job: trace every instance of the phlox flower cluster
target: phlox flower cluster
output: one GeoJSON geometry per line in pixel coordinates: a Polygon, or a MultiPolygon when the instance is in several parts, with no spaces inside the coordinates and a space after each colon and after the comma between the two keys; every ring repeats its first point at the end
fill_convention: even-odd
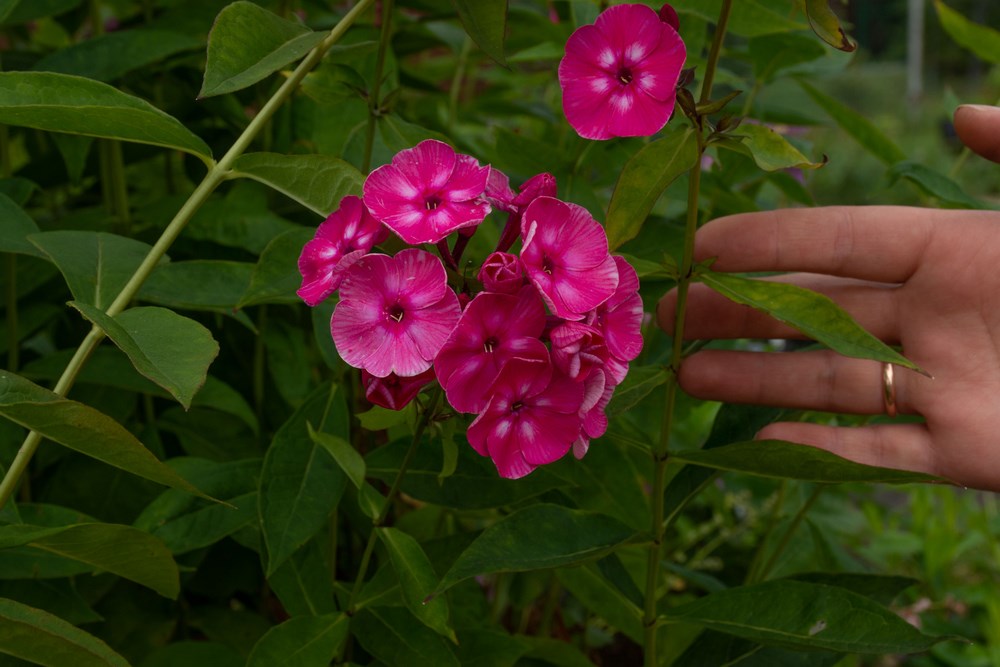
{"type": "Polygon", "coordinates": [[[555,178],[540,173],[514,191],[507,176],[438,141],[429,140],[402,152],[366,177],[362,197],[346,196],[303,249],[299,262],[303,282],[298,294],[312,307],[335,293],[338,297],[329,328],[342,360],[359,369],[369,402],[399,410],[436,379],[455,411],[474,415],[466,435],[477,453],[490,457],[503,477],[518,478],[573,451],[579,459],[607,427],[605,408],[642,346],[642,305],[636,272],[623,258],[610,255],[606,233],[583,207],[557,199],[555,178]],[[461,263],[465,247],[487,217],[493,212],[507,217],[495,251],[480,261],[461,263]],[[376,252],[391,232],[409,246],[393,255],[376,252]]]}

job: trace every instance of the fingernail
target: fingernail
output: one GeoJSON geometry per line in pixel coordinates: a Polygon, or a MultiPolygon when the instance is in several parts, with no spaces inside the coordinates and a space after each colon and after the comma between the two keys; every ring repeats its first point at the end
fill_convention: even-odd
{"type": "Polygon", "coordinates": [[[974,111],[980,111],[993,112],[998,111],[998,107],[988,105],[976,104],[961,104],[956,109],[956,113],[966,109],[974,111]]]}

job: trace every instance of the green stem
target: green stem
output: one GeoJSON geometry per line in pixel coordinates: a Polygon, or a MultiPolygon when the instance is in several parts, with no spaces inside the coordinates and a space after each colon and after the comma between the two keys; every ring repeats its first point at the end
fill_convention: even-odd
{"type": "Polygon", "coordinates": [[[355,603],[366,575],[377,537],[377,529],[384,524],[410,464],[416,453],[419,444],[425,430],[437,408],[442,391],[438,386],[432,393],[418,423],[411,443],[401,463],[396,476],[384,500],[378,516],[373,520],[373,527],[364,551],[358,573],[347,603],[347,614],[352,615],[356,612],[355,603]]]}
{"type": "MultiPolygon", "coordinates": [[[[107,315],[114,317],[122,311],[132,299],[194,214],[222,181],[229,177],[232,164],[250,145],[278,108],[286,101],[308,72],[318,64],[324,54],[375,0],[360,0],[330,32],[326,39],[311,51],[252,120],[227,153],[216,163],[212,164],[206,176],[174,217],[134,274],[106,311],[107,315]]],[[[28,435],[0,484],[0,510],[6,504],[41,440],[41,436],[32,430],[28,435]]],[[[58,381],[53,391],[60,396],[65,396],[74,383],[85,362],[104,336],[100,329],[94,326],[79,347],[58,381]]]]}
{"type": "Polygon", "coordinates": [[[465,77],[469,55],[471,51],[472,41],[467,35],[463,42],[452,80],[449,92],[449,126],[454,130],[458,117],[458,105],[461,94],[462,85],[465,77]]]}
{"type": "Polygon", "coordinates": [[[782,511],[788,486],[788,480],[782,480],[769,516],[768,523],[757,550],[748,568],[745,583],[749,584],[757,581],[757,571],[759,570],[766,547],[772,536],[776,527],[782,511]]]}
{"type": "Polygon", "coordinates": [[[108,174],[110,181],[109,187],[113,206],[113,210],[117,223],[117,233],[124,236],[130,236],[131,221],[121,142],[116,140],[108,140],[106,149],[108,158],[108,174]]]}
{"type": "Polygon", "coordinates": [[[825,487],[819,484],[793,519],[791,523],[782,536],[781,540],[765,564],[760,570],[759,574],[756,578],[756,582],[765,580],[770,572],[776,564],[778,559],[787,547],[795,532],[809,510],[820,496],[825,487]]]}
{"type": "Polygon", "coordinates": [[[260,307],[258,315],[257,332],[254,348],[252,375],[254,408],[258,421],[262,421],[265,386],[265,356],[264,335],[267,325],[268,312],[266,304],[260,307]]]}
{"type": "Polygon", "coordinates": [[[8,352],[7,368],[15,374],[19,367],[19,342],[18,319],[17,286],[17,259],[15,254],[9,254],[6,259],[7,274],[6,307],[6,320],[8,352]]]}
{"type": "Polygon", "coordinates": [[[102,203],[106,212],[113,217],[115,211],[114,196],[112,190],[111,157],[110,159],[109,146],[110,140],[97,139],[96,143],[98,154],[98,160],[102,203]]]}
{"type": "Polygon", "coordinates": [[[382,22],[373,86],[368,96],[369,108],[365,147],[361,171],[366,174],[371,168],[371,163],[377,120],[381,113],[380,106],[380,98],[384,68],[388,45],[391,40],[391,23],[394,0],[384,0],[382,10],[382,22]]]}
{"type": "MultiPolygon", "coordinates": [[[[643,621],[644,627],[644,658],[646,667],[655,667],[657,663],[657,626],[656,621],[657,595],[660,579],[660,561],[666,526],[664,520],[664,498],[670,434],[672,430],[677,391],[677,378],[683,357],[683,337],[687,298],[694,259],[694,242],[698,224],[698,203],[701,174],[701,158],[705,148],[700,118],[695,127],[698,143],[698,158],[690,172],[684,246],[677,286],[677,297],[670,366],[671,373],[667,381],[659,444],[653,450],[654,474],[651,499],[653,506],[651,527],[652,539],[648,549],[643,621]]],[[[709,53],[701,96],[701,103],[710,99],[715,74],[732,6],[732,0],[723,0],[719,18],[709,53]]]]}

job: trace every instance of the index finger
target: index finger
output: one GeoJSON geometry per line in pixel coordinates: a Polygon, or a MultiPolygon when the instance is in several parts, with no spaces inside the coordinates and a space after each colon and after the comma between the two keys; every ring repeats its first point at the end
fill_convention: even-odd
{"type": "Polygon", "coordinates": [[[815,208],[789,209],[732,215],[709,222],[700,229],[696,237],[695,260],[718,258],[712,269],[730,272],[772,271],[793,271],[824,274],[890,283],[902,283],[915,272],[931,242],[935,224],[955,221],[949,219],[967,212],[892,206],[839,206],[815,208]]]}

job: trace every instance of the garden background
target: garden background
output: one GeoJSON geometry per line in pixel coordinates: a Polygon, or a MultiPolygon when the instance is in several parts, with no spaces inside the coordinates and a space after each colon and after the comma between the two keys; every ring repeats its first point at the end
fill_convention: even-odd
{"type": "MultiPolygon", "coordinates": [[[[996,167],[962,151],[949,122],[958,102],[994,103],[1000,87],[1000,5],[982,0],[853,2],[848,7],[811,0],[682,0],[674,4],[687,48],[691,101],[657,137],[585,141],[563,117],[556,69],[570,34],[609,4],[580,0],[404,0],[373,2],[174,0],[0,0],[0,250],[3,254],[0,395],[0,503],[0,665],[411,665],[915,665],[1000,666],[1000,508],[995,495],[917,481],[921,476],[856,466],[791,446],[781,460],[761,463],[747,440],[778,412],[670,397],[672,340],[646,321],[644,349],[608,407],[611,426],[580,461],[570,455],[519,480],[506,480],[465,442],[470,417],[439,407],[430,392],[399,413],[369,404],[357,373],[341,361],[329,336],[335,299],[309,309],[297,296],[299,251],[346,194],[360,195],[366,173],[426,139],[438,139],[508,174],[515,188],[542,171],[555,176],[559,198],[586,207],[640,274],[645,311],[682,278],[691,168],[701,178],[694,223],[731,213],[789,206],[884,203],[995,209],[1000,188],[996,167]],[[923,7],[921,86],[907,81],[907,7],[923,7]],[[692,125],[720,141],[695,158],[684,135],[692,125]],[[715,72],[712,98],[695,105],[707,70],[715,72]],[[674,423],[660,433],[665,400],[674,423]]],[[[497,242],[504,220],[494,215],[471,240],[466,256],[481,262],[497,242]]],[[[861,418],[810,413],[790,417],[851,425],[861,418]]],[[[782,349],[779,340],[708,344],[782,349]]]]}

